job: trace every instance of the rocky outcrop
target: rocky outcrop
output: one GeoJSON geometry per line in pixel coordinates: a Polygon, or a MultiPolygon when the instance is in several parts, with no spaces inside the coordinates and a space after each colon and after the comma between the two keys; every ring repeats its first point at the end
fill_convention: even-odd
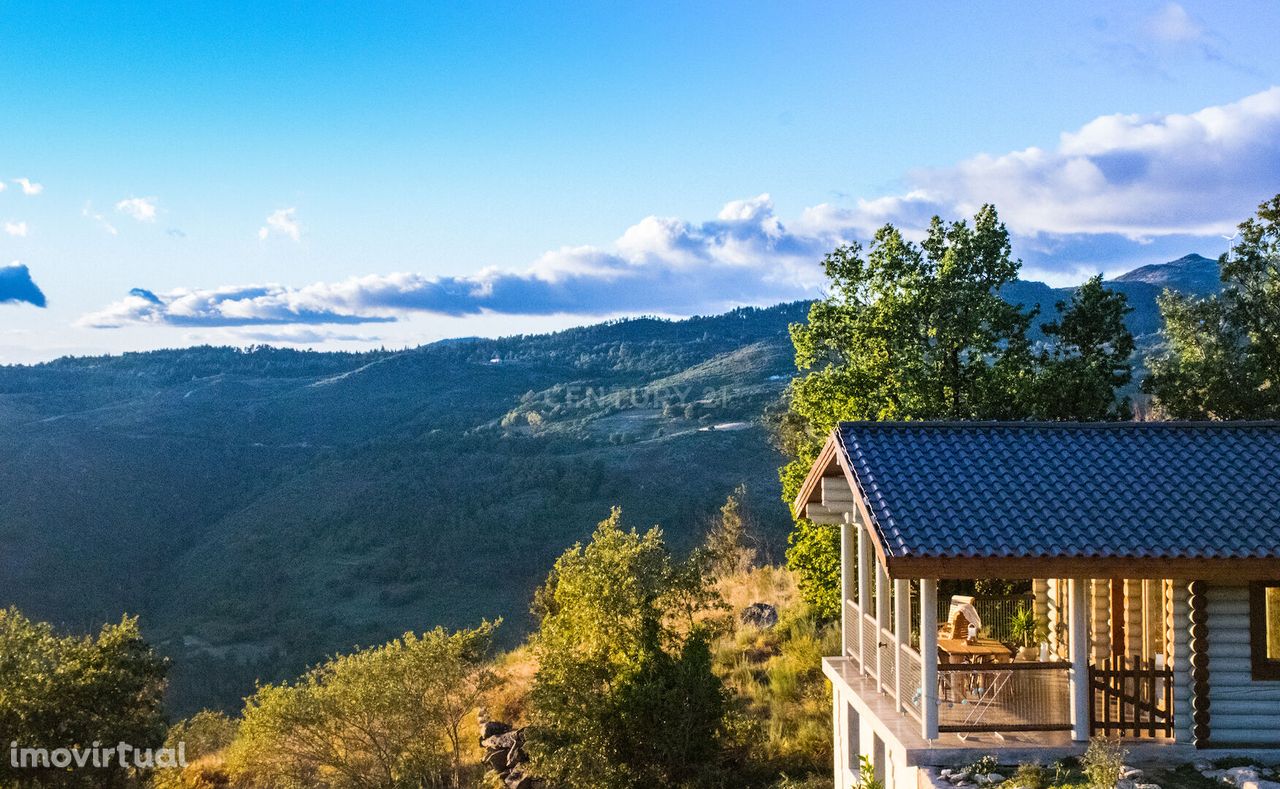
{"type": "Polygon", "coordinates": [[[755,602],[745,608],[739,615],[740,621],[745,625],[764,630],[772,629],[778,623],[778,610],[772,605],[761,602],[755,602]]]}
{"type": "Polygon", "coordinates": [[[525,739],[523,729],[515,729],[509,725],[498,721],[488,721],[482,724],[480,744],[484,751],[483,761],[486,767],[498,775],[506,789],[544,789],[544,783],[527,772],[528,756],[524,749],[525,739]]]}

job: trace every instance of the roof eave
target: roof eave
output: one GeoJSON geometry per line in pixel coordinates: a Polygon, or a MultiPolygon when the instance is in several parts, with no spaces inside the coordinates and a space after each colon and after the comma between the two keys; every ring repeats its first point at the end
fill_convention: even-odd
{"type": "Polygon", "coordinates": [[[1236,581],[1280,580],[1280,558],[1220,558],[1095,556],[1047,557],[971,556],[938,557],[899,556],[887,558],[886,567],[891,578],[931,578],[953,580],[1047,578],[1140,578],[1236,581]]]}

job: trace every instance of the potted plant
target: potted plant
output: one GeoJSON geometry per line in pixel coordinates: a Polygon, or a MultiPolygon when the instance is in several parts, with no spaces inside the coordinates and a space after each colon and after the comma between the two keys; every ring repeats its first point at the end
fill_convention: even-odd
{"type": "Polygon", "coordinates": [[[1047,639],[1048,633],[1048,622],[1041,619],[1037,619],[1033,610],[1025,605],[1021,605],[1010,620],[1010,633],[1013,640],[1019,647],[1017,659],[1027,661],[1036,660],[1039,654],[1038,645],[1047,639]]]}

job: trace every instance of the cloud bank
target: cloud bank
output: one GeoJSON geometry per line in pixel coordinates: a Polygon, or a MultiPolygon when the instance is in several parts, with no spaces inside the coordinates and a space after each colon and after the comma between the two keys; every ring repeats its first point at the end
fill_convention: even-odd
{"type": "Polygon", "coordinates": [[[1233,103],[1207,108],[1194,113],[1151,116],[1117,114],[1099,117],[1076,131],[1063,133],[1055,149],[1033,147],[997,156],[982,154],[943,169],[918,171],[910,175],[911,190],[902,195],[861,202],[853,209],[819,206],[809,210],[815,223],[865,232],[880,219],[915,224],[935,213],[947,216],[972,214],[982,203],[994,203],[1013,232],[1021,236],[1092,234],[1114,234],[1137,242],[1168,235],[1208,236],[1228,232],[1280,187],[1280,86],[1233,103]]]}
{"type": "MultiPolygon", "coordinates": [[[[573,314],[587,316],[644,313],[688,314],[816,296],[822,280],[818,264],[824,253],[843,241],[868,238],[887,221],[918,234],[934,213],[947,218],[970,216],[984,203],[995,203],[1014,235],[1015,251],[1040,272],[1110,267],[1141,249],[1147,256],[1195,250],[1192,244],[1226,234],[1280,187],[1280,86],[1240,100],[1189,114],[1103,116],[1061,136],[1053,148],[1032,147],[998,155],[980,154],[949,167],[910,172],[902,192],[845,205],[821,204],[804,210],[793,222],[779,218],[768,195],[728,203],[715,219],[699,223],[651,215],[626,230],[611,247],[565,247],[547,253],[523,270],[488,268],[466,277],[438,277],[412,273],[373,275],[295,287],[275,284],[155,293],[140,289],[80,321],[86,326],[115,327],[135,323],[188,326],[239,326],[386,322],[413,311],[460,317],[484,313],[515,315],[573,314]]],[[[291,207],[270,214],[258,237],[276,234],[299,240],[302,230],[291,207]]],[[[1163,23],[1166,37],[1191,35],[1193,20],[1179,18],[1175,10],[1163,23]]]]}
{"type": "Polygon", "coordinates": [[[747,303],[771,303],[781,298],[801,298],[812,293],[819,282],[814,262],[827,248],[826,240],[790,233],[776,217],[767,194],[753,199],[729,203],[715,220],[696,225],[652,216],[629,228],[609,251],[591,247],[567,247],[546,254],[524,271],[488,269],[467,277],[432,277],[411,273],[365,276],[295,288],[279,285],[180,290],[159,294],[137,288],[125,298],[82,319],[81,325],[104,328],[140,323],[186,326],[233,326],[387,322],[406,312],[425,312],[458,317],[488,312],[517,315],[581,314],[606,315],[622,312],[690,312],[747,303]]]}
{"type": "Polygon", "coordinates": [[[33,280],[26,265],[15,262],[6,266],[0,266],[0,304],[25,303],[42,308],[46,306],[46,299],[44,294],[33,280]]]}

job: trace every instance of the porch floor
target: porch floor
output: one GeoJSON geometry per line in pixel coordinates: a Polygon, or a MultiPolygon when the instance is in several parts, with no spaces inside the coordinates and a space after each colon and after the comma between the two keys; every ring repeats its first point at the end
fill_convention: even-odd
{"type": "MultiPolygon", "coordinates": [[[[969,764],[986,754],[996,754],[1004,762],[1033,762],[1048,763],[1064,757],[1082,754],[1087,744],[1072,742],[1071,733],[1063,731],[955,734],[942,732],[937,740],[927,741],[920,734],[920,723],[907,714],[898,712],[894,698],[879,691],[876,681],[861,675],[855,663],[848,658],[829,657],[823,659],[823,671],[831,681],[858,696],[868,713],[878,720],[880,730],[900,743],[910,765],[942,767],[955,767],[969,764]]],[[[1167,763],[1172,759],[1190,759],[1195,752],[1193,748],[1179,746],[1169,741],[1147,741],[1125,742],[1135,763],[1145,761],[1167,763]]]]}

